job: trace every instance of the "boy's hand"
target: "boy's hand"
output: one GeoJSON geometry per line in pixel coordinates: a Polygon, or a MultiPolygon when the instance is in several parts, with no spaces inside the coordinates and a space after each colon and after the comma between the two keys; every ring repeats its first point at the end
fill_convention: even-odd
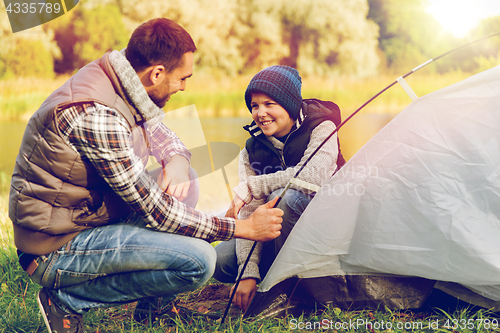
{"type": "MultiPolygon", "coordinates": [[[[241,280],[234,296],[234,304],[238,307],[244,311],[246,311],[251,301],[255,295],[257,291],[257,285],[256,287],[257,281],[251,278],[241,280]]],[[[231,289],[231,295],[235,287],[236,283],[231,289]]]]}

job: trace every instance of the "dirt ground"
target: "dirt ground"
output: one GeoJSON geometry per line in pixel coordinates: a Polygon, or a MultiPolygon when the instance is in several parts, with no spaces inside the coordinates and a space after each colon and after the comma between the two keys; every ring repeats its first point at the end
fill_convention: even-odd
{"type": "MultiPolygon", "coordinates": [[[[223,316],[230,297],[230,290],[231,286],[225,284],[215,283],[213,284],[209,284],[197,291],[190,293],[179,295],[178,300],[178,305],[179,305],[204,314],[217,315],[223,316]]],[[[241,311],[236,308],[237,307],[232,306],[229,315],[232,316],[237,316],[241,315],[241,311]]]]}
{"type": "MultiPolygon", "coordinates": [[[[231,285],[227,284],[227,285],[216,282],[212,282],[201,288],[193,292],[179,294],[176,300],[176,306],[187,308],[205,315],[210,319],[217,321],[221,319],[225,311],[227,305],[229,301],[231,285]]],[[[137,302],[128,304],[122,305],[119,309],[115,307],[106,309],[104,310],[111,319],[115,321],[122,321],[131,320],[137,302]]],[[[244,313],[233,305],[228,314],[228,318],[238,318],[244,313]]],[[[100,330],[98,332],[106,332],[100,330]]],[[[169,329],[167,332],[171,332],[169,329]]]]}

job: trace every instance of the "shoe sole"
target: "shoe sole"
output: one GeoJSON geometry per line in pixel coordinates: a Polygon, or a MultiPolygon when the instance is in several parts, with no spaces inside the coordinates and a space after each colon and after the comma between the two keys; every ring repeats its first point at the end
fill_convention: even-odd
{"type": "Polygon", "coordinates": [[[44,308],[40,298],[40,293],[38,293],[37,297],[37,301],[39,308],[40,309],[45,323],[48,330],[48,333],[52,333],[47,315],[44,308]]]}

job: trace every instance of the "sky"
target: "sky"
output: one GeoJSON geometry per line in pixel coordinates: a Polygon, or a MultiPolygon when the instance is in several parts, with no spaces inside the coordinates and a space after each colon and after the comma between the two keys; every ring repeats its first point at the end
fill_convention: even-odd
{"type": "Polygon", "coordinates": [[[435,17],[440,22],[444,29],[446,29],[458,38],[462,38],[466,36],[467,32],[475,27],[479,22],[481,20],[490,16],[496,16],[500,15],[500,0],[429,0],[429,5],[426,10],[435,17]]]}

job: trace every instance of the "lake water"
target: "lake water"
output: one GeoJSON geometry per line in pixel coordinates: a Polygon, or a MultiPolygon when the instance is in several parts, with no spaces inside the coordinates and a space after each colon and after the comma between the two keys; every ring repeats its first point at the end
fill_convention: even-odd
{"type": "MultiPolygon", "coordinates": [[[[177,133],[189,149],[204,145],[208,142],[233,142],[243,149],[248,133],[241,128],[251,121],[251,117],[229,118],[204,118],[198,119],[192,109],[185,109],[187,117],[175,115],[171,116],[168,113],[164,122],[177,133]]],[[[214,213],[220,212],[223,208],[228,206],[232,194],[228,189],[238,184],[237,167],[237,157],[232,163],[212,174],[200,178],[201,196],[197,207],[202,210],[214,213]]],[[[359,113],[343,126],[339,134],[342,152],[346,160],[350,158],[375,134],[392,119],[392,115],[368,114],[359,113]]],[[[0,172],[5,173],[8,177],[12,174],[17,154],[25,129],[26,123],[22,122],[0,123],[0,172]]]]}

